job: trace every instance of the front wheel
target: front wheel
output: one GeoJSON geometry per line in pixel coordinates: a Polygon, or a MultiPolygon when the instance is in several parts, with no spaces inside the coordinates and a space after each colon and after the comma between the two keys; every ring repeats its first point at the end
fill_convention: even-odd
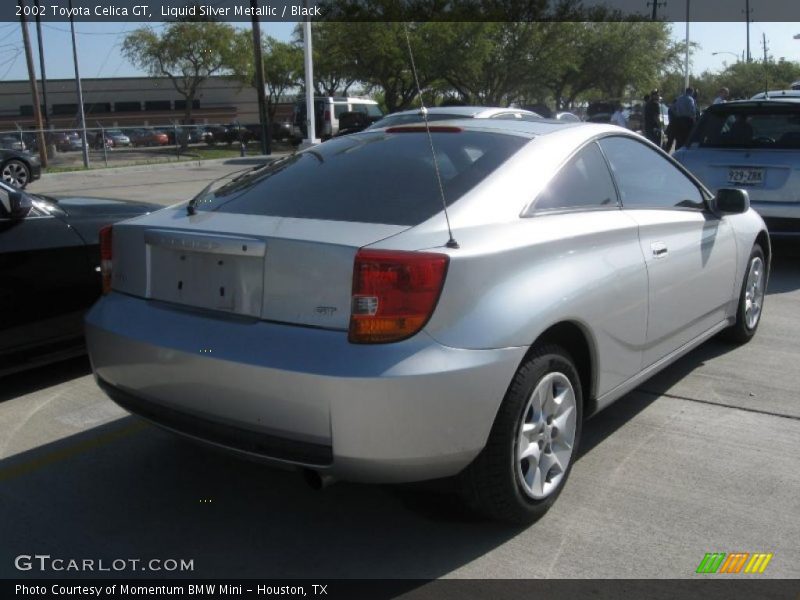
{"type": "Polygon", "coordinates": [[[725,331],[725,337],[730,341],[741,344],[748,342],[756,333],[762,313],[768,276],[768,267],[763,250],[759,244],[755,244],[750,255],[742,284],[735,323],[725,331]]]}
{"type": "Polygon", "coordinates": [[[30,170],[24,162],[16,159],[8,160],[3,166],[1,173],[2,181],[11,186],[20,189],[25,188],[29,181],[31,176],[30,170]]]}
{"type": "Polygon", "coordinates": [[[526,524],[536,521],[546,513],[564,487],[576,455],[581,433],[583,396],[578,372],[569,354],[557,345],[539,345],[534,347],[515,375],[496,417],[486,447],[462,475],[462,493],[467,503],[479,512],[493,519],[526,524]]]}

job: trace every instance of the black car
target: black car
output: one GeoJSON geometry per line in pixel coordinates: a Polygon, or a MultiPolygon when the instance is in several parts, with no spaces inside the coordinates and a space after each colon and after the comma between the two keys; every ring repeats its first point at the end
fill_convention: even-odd
{"type": "Polygon", "coordinates": [[[115,222],[159,209],[158,205],[136,202],[76,197],[56,199],[23,192],[0,182],[0,271],[2,278],[0,289],[0,375],[83,353],[83,314],[101,294],[99,235],[100,229],[115,222]]]}
{"type": "Polygon", "coordinates": [[[28,183],[40,178],[41,174],[41,164],[38,157],[22,151],[9,149],[0,149],[0,180],[14,188],[20,189],[24,189],[28,183]]]}

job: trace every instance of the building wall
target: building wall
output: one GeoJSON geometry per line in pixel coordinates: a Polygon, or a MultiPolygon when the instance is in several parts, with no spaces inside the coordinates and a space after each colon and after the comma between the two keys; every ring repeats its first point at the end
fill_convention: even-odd
{"type": "MultiPolygon", "coordinates": [[[[184,110],[180,103],[186,100],[174,88],[169,78],[134,77],[122,78],[82,79],[83,93],[87,127],[110,126],[165,125],[183,121],[184,110]],[[138,103],[142,110],[131,110],[138,103]]],[[[200,105],[192,110],[192,121],[197,124],[238,122],[245,123],[258,123],[258,108],[255,90],[236,81],[222,77],[211,77],[201,84],[196,100],[200,105]]],[[[30,127],[34,125],[30,87],[28,80],[0,82],[0,127],[5,129],[11,126],[30,127]]],[[[75,79],[48,79],[48,112],[55,127],[71,128],[78,125],[78,105],[75,79]]],[[[40,86],[40,101],[43,99],[40,86]]]]}

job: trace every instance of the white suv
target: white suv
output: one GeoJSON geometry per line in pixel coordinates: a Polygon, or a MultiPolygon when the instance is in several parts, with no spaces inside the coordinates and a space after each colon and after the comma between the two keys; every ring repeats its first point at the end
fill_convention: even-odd
{"type": "MultiPolygon", "coordinates": [[[[342,113],[349,112],[362,112],[369,117],[379,118],[384,115],[377,102],[369,99],[353,97],[327,97],[314,97],[315,115],[315,125],[316,135],[322,139],[327,139],[336,135],[339,130],[339,118],[342,113]]],[[[295,104],[295,126],[298,127],[303,138],[307,138],[306,107],[304,100],[295,104]]]]}

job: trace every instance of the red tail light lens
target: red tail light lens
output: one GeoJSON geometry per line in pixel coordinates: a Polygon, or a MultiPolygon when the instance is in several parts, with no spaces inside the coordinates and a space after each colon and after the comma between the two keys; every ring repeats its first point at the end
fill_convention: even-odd
{"type": "Polygon", "coordinates": [[[329,122],[331,121],[331,115],[330,110],[325,110],[324,113],[324,121],[329,122]]]}
{"type": "Polygon", "coordinates": [[[450,257],[444,254],[362,249],[356,255],[354,268],[349,341],[355,343],[381,343],[398,341],[410,337],[416,333],[427,323],[438,301],[444,282],[450,257]]]}
{"type": "Polygon", "coordinates": [[[99,232],[100,258],[100,264],[102,283],[102,293],[107,295],[111,290],[112,262],[112,226],[105,226],[99,232]]]}

